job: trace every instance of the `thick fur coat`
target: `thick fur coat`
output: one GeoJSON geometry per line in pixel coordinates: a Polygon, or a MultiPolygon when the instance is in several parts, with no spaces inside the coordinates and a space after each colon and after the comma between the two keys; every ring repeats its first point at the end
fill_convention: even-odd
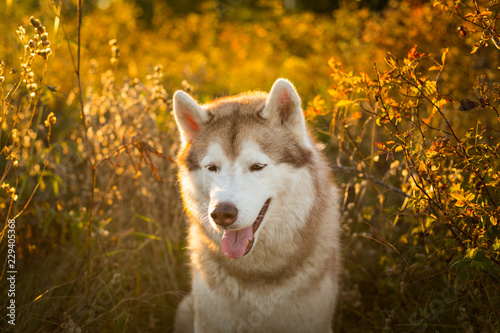
{"type": "Polygon", "coordinates": [[[177,312],[174,332],[331,332],[339,283],[340,257],[339,226],[339,195],[332,181],[329,165],[321,150],[308,133],[298,93],[288,80],[278,79],[269,93],[248,93],[221,99],[201,106],[184,92],[178,91],[174,97],[174,112],[181,135],[182,146],[178,155],[180,185],[184,206],[189,219],[189,247],[192,269],[192,291],[181,303],[177,312]]]}

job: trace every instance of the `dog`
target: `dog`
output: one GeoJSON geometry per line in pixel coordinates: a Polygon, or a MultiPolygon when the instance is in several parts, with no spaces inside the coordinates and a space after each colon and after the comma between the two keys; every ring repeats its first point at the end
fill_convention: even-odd
{"type": "Polygon", "coordinates": [[[320,147],[309,133],[296,89],[288,80],[278,79],[272,86],[270,93],[254,92],[218,99],[208,104],[200,105],[184,91],[177,91],[173,98],[175,120],[180,131],[181,147],[177,156],[179,182],[185,211],[189,221],[188,241],[192,270],[192,291],[179,305],[176,316],[174,332],[302,332],[306,333],[331,332],[339,285],[339,272],[341,267],[339,194],[333,182],[329,164],[320,147]]]}

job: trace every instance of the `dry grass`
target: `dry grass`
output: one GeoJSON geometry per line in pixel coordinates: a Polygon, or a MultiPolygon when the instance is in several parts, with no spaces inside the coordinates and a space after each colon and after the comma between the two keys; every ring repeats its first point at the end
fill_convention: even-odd
{"type": "MultiPolygon", "coordinates": [[[[497,212],[490,208],[475,226],[466,218],[468,204],[479,214],[484,190],[495,188],[492,183],[461,187],[476,194],[457,209],[452,199],[428,201],[423,193],[433,185],[423,177],[426,171],[438,185],[453,172],[462,183],[468,174],[455,164],[459,156],[448,159],[443,169],[432,168],[432,142],[438,131],[426,129],[406,142],[391,123],[399,111],[398,130],[424,129],[427,113],[435,114],[427,125],[449,132],[448,126],[433,109],[424,96],[447,99],[442,110],[459,140],[480,121],[486,125],[483,135],[466,139],[463,144],[475,139],[498,152],[498,131],[495,126],[498,98],[484,99],[498,88],[498,51],[494,48],[497,36],[487,25],[496,22],[498,5],[493,4],[491,14],[467,0],[455,13],[453,3],[449,7],[403,1],[378,14],[348,4],[333,12],[333,18],[309,13],[289,13],[274,5],[261,12],[242,6],[227,11],[224,22],[217,15],[212,2],[206,2],[200,13],[179,17],[154,0],[155,15],[149,31],[136,16],[136,8],[128,2],[111,1],[108,8],[84,8],[81,26],[75,4],[62,2],[42,2],[37,8],[8,2],[0,5],[1,50],[0,79],[1,114],[0,157],[1,184],[0,215],[2,222],[16,216],[17,330],[25,332],[162,332],[171,330],[176,305],[189,288],[184,218],[175,179],[176,166],[171,159],[177,151],[177,133],[171,112],[170,95],[177,89],[188,90],[201,101],[257,88],[267,90],[277,77],[287,77],[297,85],[311,124],[326,147],[344,195],[344,286],[335,325],[335,332],[376,332],[473,331],[496,332],[500,326],[498,268],[488,262],[499,259],[497,212]],[[446,228],[446,211],[453,212],[456,224],[474,239],[459,245],[457,236],[446,228]],[[412,88],[401,84],[403,78],[419,87],[417,79],[436,84],[415,98],[404,97],[412,88]],[[403,66],[414,64],[419,53],[427,53],[409,77],[394,75],[403,66]],[[438,216],[429,214],[429,206],[444,203],[449,206],[438,216]],[[442,65],[443,50],[449,47],[445,67],[425,72],[433,65],[442,65]],[[430,163],[418,168],[407,163],[417,157],[430,163]],[[31,12],[41,14],[25,30],[16,27],[29,24],[31,12]],[[415,154],[401,155],[392,140],[415,154]],[[384,63],[389,51],[399,64],[384,63]],[[472,108],[464,113],[458,107],[472,108]]],[[[493,183],[498,174],[498,155],[485,172],[493,183]]],[[[4,230],[0,238],[2,254],[8,249],[4,230]]],[[[2,315],[0,328],[13,331],[2,315]]],[[[490,200],[498,205],[497,189],[490,200]]],[[[4,310],[7,298],[1,297],[0,304],[4,310]]],[[[448,198],[445,186],[439,195],[448,198]]],[[[0,285],[5,283],[5,269],[0,285]]]]}

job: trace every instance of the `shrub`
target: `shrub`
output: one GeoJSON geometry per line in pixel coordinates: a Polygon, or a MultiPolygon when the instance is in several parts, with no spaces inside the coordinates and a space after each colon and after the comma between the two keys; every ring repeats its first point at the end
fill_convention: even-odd
{"type": "MultiPolygon", "coordinates": [[[[267,90],[277,77],[285,76],[294,82],[307,105],[305,111],[319,138],[324,141],[343,192],[344,284],[334,331],[480,331],[495,332],[500,328],[498,287],[499,277],[499,108],[498,36],[496,28],[499,7],[493,2],[461,1],[391,1],[384,11],[375,13],[347,2],[329,16],[300,12],[287,13],[277,0],[265,10],[226,5],[222,21],[213,1],[203,2],[199,12],[178,16],[160,1],[152,1],[153,17],[146,30],[137,19],[139,12],[130,1],[98,1],[93,9],[84,7],[82,25],[78,24],[76,4],[62,1],[42,2],[38,5],[5,2],[9,20],[0,20],[3,60],[0,70],[1,115],[0,164],[3,168],[0,202],[0,216],[6,220],[17,216],[16,245],[18,270],[22,273],[17,282],[18,326],[22,331],[164,331],[172,327],[177,303],[189,289],[183,213],[176,187],[175,166],[169,159],[177,149],[177,133],[168,96],[176,89],[190,90],[200,101],[257,88],[267,90]],[[32,19],[32,33],[19,28],[20,44],[11,25],[36,9],[48,27],[32,19]],[[76,52],[81,54],[80,68],[76,63],[76,52]]],[[[9,248],[1,237],[2,254],[9,248]]]]}
{"type": "MultiPolygon", "coordinates": [[[[446,93],[449,79],[460,74],[457,68],[443,79],[449,48],[444,49],[438,57],[426,54],[414,45],[404,57],[389,55],[383,71],[377,63],[372,74],[343,71],[341,63],[332,58],[329,62],[332,72],[333,85],[326,96],[318,96],[309,104],[306,112],[317,126],[324,127],[321,136],[331,135],[337,144],[335,170],[356,176],[354,180],[345,177],[345,228],[349,235],[346,247],[347,266],[351,274],[357,269],[349,263],[363,255],[374,257],[372,253],[353,245],[359,234],[384,246],[386,250],[378,254],[377,279],[370,274],[376,289],[360,285],[358,276],[346,278],[346,298],[361,300],[369,295],[395,297],[402,308],[385,312],[386,322],[379,325],[387,331],[404,329],[422,331],[431,325],[440,327],[455,316],[464,320],[456,324],[466,330],[470,321],[488,331],[492,329],[491,323],[499,324],[494,311],[481,312],[480,319],[473,320],[465,314],[478,311],[463,301],[458,307],[455,300],[464,298],[493,305],[499,300],[492,300],[500,275],[500,206],[500,138],[497,131],[500,121],[498,109],[500,86],[486,70],[473,83],[474,98],[456,99],[446,93]],[[400,292],[394,282],[381,282],[381,276],[394,278],[400,272],[400,292]],[[414,285],[425,286],[425,294],[404,289],[414,285]],[[443,275],[442,279],[431,279],[428,274],[443,275]],[[364,223],[369,228],[360,228],[355,221],[364,223]],[[477,291],[468,295],[464,291],[471,288],[477,291]],[[451,292],[452,296],[442,297],[443,293],[451,292]],[[384,268],[390,272],[379,273],[384,268]]],[[[475,7],[472,14],[458,15],[483,29],[479,43],[474,46],[472,53],[488,39],[494,41],[498,36],[492,27],[498,14],[475,7]]],[[[347,315],[355,311],[374,321],[380,319],[377,307],[388,306],[380,300],[373,301],[374,309],[347,307],[347,315]]],[[[368,272],[372,264],[365,261],[363,265],[368,272]]],[[[468,55],[454,54],[460,58],[468,55]]]]}

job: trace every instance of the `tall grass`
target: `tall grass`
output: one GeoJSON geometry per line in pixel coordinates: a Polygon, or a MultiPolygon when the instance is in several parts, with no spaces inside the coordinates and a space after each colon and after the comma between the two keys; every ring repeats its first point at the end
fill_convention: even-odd
{"type": "MultiPolygon", "coordinates": [[[[287,13],[278,4],[256,14],[242,4],[228,9],[222,21],[212,2],[206,1],[201,13],[178,17],[160,2],[153,2],[156,13],[147,29],[137,18],[137,9],[128,2],[112,1],[103,9],[61,2],[42,2],[38,8],[0,4],[1,18],[0,84],[1,109],[0,156],[1,174],[0,215],[4,228],[0,241],[3,259],[8,248],[5,236],[8,219],[16,218],[17,289],[17,327],[10,326],[2,314],[1,330],[29,332],[105,332],[170,331],[178,302],[190,289],[184,218],[176,185],[174,156],[178,146],[170,99],[172,91],[183,88],[202,101],[257,88],[266,91],[277,77],[286,77],[295,83],[304,102],[304,110],[319,139],[324,141],[343,194],[344,257],[343,290],[334,325],[336,332],[498,331],[500,324],[498,216],[498,107],[497,5],[464,0],[464,4],[395,2],[378,14],[346,3],[329,17],[310,13],[287,13]],[[36,11],[40,21],[29,18],[36,11]]],[[[2,294],[0,305],[5,310],[6,298],[2,294]]]]}

